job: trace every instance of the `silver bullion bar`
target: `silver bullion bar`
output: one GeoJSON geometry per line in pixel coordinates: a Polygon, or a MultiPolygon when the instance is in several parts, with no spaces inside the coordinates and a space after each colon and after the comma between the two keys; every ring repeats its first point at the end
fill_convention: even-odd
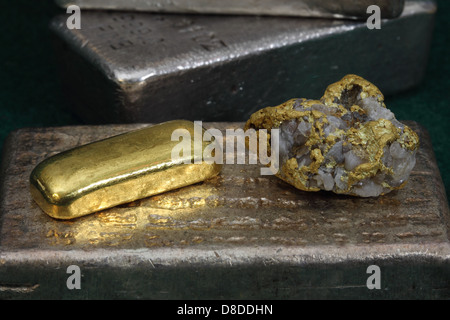
{"type": "Polygon", "coordinates": [[[404,6],[404,0],[363,0],[359,1],[349,0],[230,0],[226,1],[220,0],[111,0],[107,1],[101,0],[56,0],[57,4],[63,7],[67,7],[71,5],[77,5],[82,9],[94,9],[125,10],[159,12],[182,13],[236,14],[279,15],[314,17],[347,18],[359,19],[362,18],[367,18],[367,8],[371,5],[376,5],[380,7],[381,13],[384,18],[394,18],[400,15],[404,6]]]}
{"type": "Polygon", "coordinates": [[[160,122],[176,118],[210,121],[245,121],[254,112],[263,107],[276,105],[293,97],[320,98],[324,87],[348,74],[357,74],[377,85],[384,94],[389,95],[418,85],[425,71],[434,22],[436,7],[435,1],[407,1],[402,15],[396,19],[383,20],[381,29],[369,30],[365,22],[338,20],[283,17],[184,15],[120,12],[86,11],[82,13],[81,29],[67,29],[67,15],[56,16],[50,25],[55,35],[56,54],[62,74],[63,89],[67,92],[67,100],[75,114],[88,123],[106,123],[160,122]]]}
{"type": "MultiPolygon", "coordinates": [[[[47,215],[34,203],[28,188],[29,175],[37,163],[51,155],[84,144],[142,128],[145,124],[86,126],[71,126],[52,128],[26,128],[13,131],[4,144],[0,178],[0,299],[209,299],[449,299],[450,250],[449,233],[450,219],[447,199],[428,133],[417,123],[408,120],[407,125],[419,135],[420,143],[416,164],[404,189],[376,198],[363,198],[334,195],[324,192],[301,192],[274,176],[261,176],[258,164],[224,164],[222,172],[216,177],[199,184],[189,186],[66,222],[56,220],[47,215]],[[365,286],[370,276],[366,271],[373,263],[381,268],[381,290],[370,290],[365,286]],[[81,290],[68,290],[66,284],[70,275],[66,270],[71,265],[79,266],[82,275],[81,290]]],[[[244,123],[204,123],[204,128],[221,130],[226,144],[226,130],[242,128],[244,123]]]]}

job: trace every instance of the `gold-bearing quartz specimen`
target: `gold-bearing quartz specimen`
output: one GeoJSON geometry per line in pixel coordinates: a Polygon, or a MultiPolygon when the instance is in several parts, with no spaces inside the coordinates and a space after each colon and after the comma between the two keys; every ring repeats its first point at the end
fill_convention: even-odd
{"type": "MultiPolygon", "coordinates": [[[[268,129],[279,128],[279,159],[280,167],[277,176],[300,190],[309,191],[327,190],[340,194],[345,194],[363,197],[372,197],[382,195],[404,186],[415,163],[415,157],[419,144],[418,136],[413,130],[398,121],[390,110],[385,107],[383,95],[377,87],[368,81],[356,75],[347,75],[341,80],[329,86],[320,100],[292,99],[278,106],[265,108],[253,113],[243,129],[268,129]]],[[[268,144],[270,144],[270,135],[268,135],[268,144]]]]}
{"type": "Polygon", "coordinates": [[[75,218],[118,205],[203,181],[216,175],[220,172],[222,165],[203,160],[203,150],[213,142],[200,141],[200,154],[195,152],[194,138],[196,129],[203,134],[204,130],[201,126],[190,121],[180,120],[166,122],[112,137],[74,148],[55,155],[44,160],[35,167],[30,176],[30,188],[32,196],[42,210],[52,217],[60,219],[70,219],[75,218]],[[172,159],[172,150],[180,142],[172,139],[172,135],[177,130],[185,130],[191,137],[191,152],[184,154],[176,159],[172,159]]]}

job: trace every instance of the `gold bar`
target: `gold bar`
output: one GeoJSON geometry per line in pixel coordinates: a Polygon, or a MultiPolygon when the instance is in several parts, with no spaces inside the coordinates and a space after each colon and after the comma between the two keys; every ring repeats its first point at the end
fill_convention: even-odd
{"type": "Polygon", "coordinates": [[[62,152],[45,160],[36,166],[30,176],[31,194],[42,210],[52,217],[60,219],[71,219],[146,197],[200,182],[216,175],[221,171],[221,165],[206,161],[202,157],[204,148],[212,142],[201,142],[201,146],[195,146],[194,139],[199,132],[203,138],[204,129],[199,125],[189,121],[175,120],[119,135],[62,152]],[[172,141],[172,133],[179,128],[188,131],[191,141],[191,152],[184,154],[177,159],[172,160],[172,150],[181,140],[172,141]]]}

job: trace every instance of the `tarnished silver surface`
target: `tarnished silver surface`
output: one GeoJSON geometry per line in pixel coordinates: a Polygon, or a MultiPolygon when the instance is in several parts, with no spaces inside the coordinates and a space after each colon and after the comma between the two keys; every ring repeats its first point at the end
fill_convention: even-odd
{"type": "Polygon", "coordinates": [[[235,16],[169,15],[145,13],[101,12],[82,12],[82,30],[69,30],[66,26],[67,15],[58,16],[50,26],[56,36],[56,58],[59,62],[68,102],[79,117],[89,123],[160,122],[176,117],[192,120],[219,121],[245,121],[255,110],[297,97],[319,98],[328,84],[340,79],[346,74],[358,74],[376,85],[387,95],[410,88],[421,81],[426,66],[436,6],[433,1],[407,2],[402,16],[396,19],[383,21],[381,30],[369,30],[363,22],[295,18],[235,16]]]}
{"type": "MultiPolygon", "coordinates": [[[[404,122],[419,134],[421,145],[417,155],[417,163],[405,188],[377,198],[362,198],[335,195],[327,192],[312,193],[299,191],[274,176],[261,176],[258,165],[225,164],[219,177],[198,184],[110,209],[71,221],[58,221],[43,213],[33,201],[28,191],[29,175],[35,164],[48,156],[69,148],[138,128],[144,125],[121,125],[22,129],[13,133],[5,143],[0,179],[0,298],[106,298],[203,299],[228,298],[278,299],[319,298],[412,298],[425,299],[450,298],[450,272],[449,211],[444,189],[427,132],[415,122],[404,122]],[[67,290],[68,265],[79,265],[83,276],[80,290],[67,290]],[[381,268],[381,290],[369,290],[366,285],[368,266],[376,264],[381,268]]],[[[205,123],[205,128],[232,129],[243,127],[242,123],[205,123]]]]}
{"type": "Polygon", "coordinates": [[[73,4],[77,5],[82,9],[105,9],[160,12],[185,13],[237,14],[285,15],[292,16],[319,17],[346,18],[367,18],[367,8],[371,5],[376,5],[380,7],[383,18],[394,18],[401,14],[405,0],[364,0],[360,1],[346,0],[232,0],[119,0],[55,0],[60,6],[65,7],[73,4]]]}

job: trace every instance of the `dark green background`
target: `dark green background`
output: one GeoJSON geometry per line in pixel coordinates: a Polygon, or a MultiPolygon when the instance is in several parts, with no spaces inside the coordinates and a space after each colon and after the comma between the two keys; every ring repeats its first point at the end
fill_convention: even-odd
{"type": "MultiPolygon", "coordinates": [[[[56,65],[50,41],[48,26],[49,21],[57,12],[65,12],[55,7],[50,0],[0,0],[1,45],[0,56],[0,149],[9,132],[22,127],[53,126],[80,124],[80,120],[73,116],[66,108],[56,70],[56,65]]],[[[449,62],[450,52],[450,0],[438,0],[438,9],[434,36],[426,76],[420,86],[394,96],[386,97],[386,103],[400,120],[415,120],[427,128],[430,133],[441,173],[446,187],[448,200],[450,187],[450,153],[449,148],[450,94],[449,62]]],[[[76,98],[75,91],[72,98],[76,98]]]]}

